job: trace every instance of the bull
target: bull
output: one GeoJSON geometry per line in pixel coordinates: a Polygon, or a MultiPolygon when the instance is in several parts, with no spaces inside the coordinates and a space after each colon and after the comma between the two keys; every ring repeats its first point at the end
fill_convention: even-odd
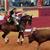
{"type": "Polygon", "coordinates": [[[32,32],[31,31],[31,35],[28,36],[29,42],[30,43],[34,42],[32,41],[36,41],[40,44],[39,45],[44,42],[50,40],[50,30],[47,29],[49,28],[44,29],[40,29],[34,28],[32,32]]]}

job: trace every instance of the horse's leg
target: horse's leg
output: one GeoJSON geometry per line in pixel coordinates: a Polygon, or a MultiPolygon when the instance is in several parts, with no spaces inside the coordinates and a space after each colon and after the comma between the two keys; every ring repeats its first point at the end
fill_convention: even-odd
{"type": "Polygon", "coordinates": [[[7,36],[9,33],[9,31],[7,30],[2,31],[5,33],[1,36],[4,38],[5,43],[7,43],[9,40],[7,36]]]}
{"type": "Polygon", "coordinates": [[[20,39],[21,33],[19,32],[17,43],[21,42],[20,41],[20,39]]]}
{"type": "Polygon", "coordinates": [[[24,41],[24,35],[22,31],[21,34],[22,38],[21,41],[24,41]]]}
{"type": "Polygon", "coordinates": [[[24,36],[23,32],[19,32],[17,43],[18,42],[19,44],[20,40],[20,36],[22,36],[21,43],[22,44],[24,40],[24,36]]]}
{"type": "Polygon", "coordinates": [[[24,36],[23,32],[20,32],[22,37],[21,41],[21,45],[22,44],[24,40],[24,36]]]}
{"type": "Polygon", "coordinates": [[[24,36],[23,32],[20,32],[20,36],[22,36],[21,42],[21,46],[24,40],[24,36]]]}
{"type": "Polygon", "coordinates": [[[2,36],[4,39],[9,33],[9,31],[5,29],[4,31],[3,29],[4,34],[2,36]]]}

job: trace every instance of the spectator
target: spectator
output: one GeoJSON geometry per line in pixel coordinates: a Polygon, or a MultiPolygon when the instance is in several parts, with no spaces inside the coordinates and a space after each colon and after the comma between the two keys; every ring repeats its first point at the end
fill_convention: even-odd
{"type": "Polygon", "coordinates": [[[31,0],[31,4],[32,6],[36,6],[37,4],[37,0],[31,0]]]}
{"type": "Polygon", "coordinates": [[[49,2],[50,0],[44,0],[43,3],[44,6],[49,6],[49,2]]]}

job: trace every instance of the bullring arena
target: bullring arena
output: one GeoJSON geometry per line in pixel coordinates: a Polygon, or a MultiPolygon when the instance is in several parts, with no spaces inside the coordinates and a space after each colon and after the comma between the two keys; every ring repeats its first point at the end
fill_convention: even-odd
{"type": "MultiPolygon", "coordinates": [[[[38,0],[37,6],[34,7],[27,7],[25,8],[25,7],[17,7],[17,9],[18,11],[22,11],[22,13],[25,13],[29,15],[32,16],[32,23],[31,26],[29,26],[27,25],[27,27],[26,28],[30,29],[30,28],[37,27],[39,32],[38,34],[41,34],[45,36],[45,35],[48,35],[49,34],[50,35],[50,6],[47,6],[45,7],[45,6],[42,6],[42,2],[43,0],[38,0]]],[[[9,43],[6,44],[3,38],[2,38],[2,34],[4,34],[4,32],[0,31],[0,50],[50,50],[50,41],[46,41],[42,43],[39,46],[39,43],[35,41],[34,41],[31,43],[29,44],[29,42],[28,43],[29,39],[28,38],[27,35],[32,34],[30,32],[28,32],[27,33],[26,32],[24,34],[25,36],[23,44],[21,45],[17,43],[17,38],[19,33],[18,32],[11,32],[8,34],[8,37],[9,37],[9,43]]],[[[8,10],[9,11],[9,9],[8,8],[13,9],[9,7],[9,5],[8,5],[8,0],[5,0],[5,3],[3,4],[5,8],[5,10],[8,10]],[[5,4],[5,5],[4,4],[5,4]]],[[[2,0],[0,0],[0,3],[2,0]]],[[[0,17],[0,20],[1,20],[1,17],[0,17]]],[[[3,12],[2,14],[4,14],[3,12]]],[[[25,0],[24,0],[25,1],[25,0]]],[[[3,3],[3,2],[2,2],[3,3]]],[[[1,5],[1,4],[0,4],[1,5]]],[[[2,23],[2,22],[1,23],[2,23]]]]}

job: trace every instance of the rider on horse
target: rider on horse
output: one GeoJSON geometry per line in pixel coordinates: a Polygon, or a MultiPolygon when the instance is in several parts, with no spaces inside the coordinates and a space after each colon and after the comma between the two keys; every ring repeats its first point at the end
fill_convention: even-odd
{"type": "MultiPolygon", "coordinates": [[[[12,22],[13,21],[14,22],[13,24],[15,23],[14,27],[15,26],[14,28],[17,29],[19,28],[19,36],[18,36],[18,40],[17,40],[19,42],[19,38],[20,38],[20,36],[22,36],[21,42],[23,42],[24,41],[24,34],[23,33],[25,31],[25,27],[27,22],[28,22],[28,18],[27,18],[27,15],[24,15],[23,16],[20,14],[20,15],[17,13],[18,15],[16,15],[16,9],[15,10],[13,9],[13,14],[9,16],[10,18],[9,18],[10,19],[10,22],[12,22]],[[18,24],[18,21],[19,21],[19,24],[18,24]],[[11,17],[10,16],[11,16],[11,17]],[[16,27],[17,26],[17,27],[16,27]],[[18,27],[19,26],[19,27],[18,27]],[[18,28],[17,27],[18,27],[18,28]]],[[[4,34],[2,36],[5,40],[6,43],[8,41],[8,38],[5,37],[7,36],[10,31],[13,31],[13,29],[7,29],[7,27],[4,26],[6,28],[4,29],[4,34]],[[6,31],[6,30],[8,30],[6,31]],[[6,30],[5,30],[6,29],[6,30]],[[8,32],[7,32],[8,31],[8,32]]],[[[9,27],[11,25],[11,23],[8,26],[9,28],[11,28],[9,27]]],[[[9,20],[8,20],[9,21],[9,20]]]]}
{"type": "Polygon", "coordinates": [[[14,9],[10,11],[10,17],[9,22],[10,20],[9,24],[11,24],[15,23],[17,30],[18,32],[19,30],[19,21],[21,17],[22,13],[21,12],[17,12],[17,9],[15,7],[14,9]]]}

